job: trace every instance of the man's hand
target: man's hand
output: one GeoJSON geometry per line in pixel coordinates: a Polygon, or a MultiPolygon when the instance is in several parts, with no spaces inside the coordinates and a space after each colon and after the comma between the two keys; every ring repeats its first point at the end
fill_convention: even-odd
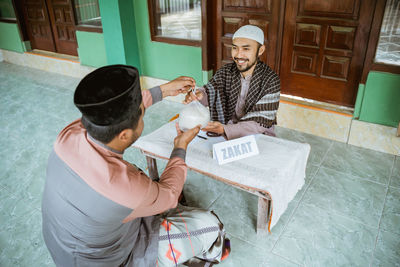
{"type": "Polygon", "coordinates": [[[177,137],[175,137],[174,142],[174,148],[181,148],[186,150],[188,145],[195,137],[199,132],[200,130],[201,125],[199,125],[185,132],[182,132],[179,128],[179,126],[177,122],[176,125],[177,137]]]}
{"type": "Polygon", "coordinates": [[[219,122],[215,121],[216,122],[209,122],[207,126],[202,129],[204,131],[216,133],[222,135],[225,133],[224,130],[223,124],[219,122]]]}
{"type": "Polygon", "coordinates": [[[181,93],[186,93],[190,90],[195,87],[195,81],[193,78],[185,76],[181,76],[167,83],[160,86],[162,93],[163,98],[167,96],[175,96],[181,93]]]}
{"type": "Polygon", "coordinates": [[[192,90],[190,91],[186,94],[186,95],[185,99],[183,103],[186,104],[192,103],[191,102],[196,100],[198,101],[202,99],[203,98],[203,94],[200,90],[196,90],[196,91],[194,94],[192,90]]]}

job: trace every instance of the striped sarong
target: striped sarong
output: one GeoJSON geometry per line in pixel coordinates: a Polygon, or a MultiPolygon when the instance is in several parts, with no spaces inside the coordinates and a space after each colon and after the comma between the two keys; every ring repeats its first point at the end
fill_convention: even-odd
{"type": "Polygon", "coordinates": [[[158,259],[157,266],[177,266],[184,263],[188,266],[210,266],[214,263],[219,263],[221,260],[225,235],[223,225],[215,214],[211,211],[178,205],[178,207],[167,212],[160,218],[161,222],[159,234],[159,240],[158,259]]]}

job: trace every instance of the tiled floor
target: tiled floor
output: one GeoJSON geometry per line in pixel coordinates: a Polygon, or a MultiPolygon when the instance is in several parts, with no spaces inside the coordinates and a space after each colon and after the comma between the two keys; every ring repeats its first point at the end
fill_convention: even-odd
{"type": "MultiPolygon", "coordinates": [[[[255,232],[257,205],[256,197],[190,171],[184,193],[190,205],[214,209],[224,223],[232,243],[232,254],[221,266],[400,266],[400,157],[355,147],[278,127],[278,134],[281,138],[310,143],[312,148],[307,169],[306,184],[291,203],[270,235],[257,236],[255,232]]],[[[0,146],[2,150],[0,162],[0,266],[54,266],[42,239],[40,205],[45,176],[46,160],[58,132],[69,122],[78,117],[79,113],[73,104],[72,98],[77,79],[0,62],[0,146]]],[[[145,134],[162,124],[170,114],[162,114],[150,108],[145,115],[145,134]]],[[[125,158],[145,169],[145,158],[132,148],[126,152],[125,158]]]]}

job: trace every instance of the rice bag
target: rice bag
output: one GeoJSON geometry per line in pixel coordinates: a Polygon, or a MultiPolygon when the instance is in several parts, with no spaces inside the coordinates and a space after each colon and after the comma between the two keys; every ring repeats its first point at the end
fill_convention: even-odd
{"type": "Polygon", "coordinates": [[[183,131],[185,131],[193,128],[197,126],[197,125],[201,125],[201,128],[205,127],[208,123],[210,120],[210,115],[209,110],[198,101],[193,101],[187,105],[183,108],[179,114],[179,128],[183,131]]]}

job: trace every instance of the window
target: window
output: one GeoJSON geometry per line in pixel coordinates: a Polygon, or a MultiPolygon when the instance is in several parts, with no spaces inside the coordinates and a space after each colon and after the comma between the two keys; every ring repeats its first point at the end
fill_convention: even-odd
{"type": "Polygon", "coordinates": [[[381,63],[393,65],[400,65],[400,0],[387,0],[387,2],[383,19],[380,34],[377,48],[375,58],[375,63],[381,63]]]}
{"type": "Polygon", "coordinates": [[[151,32],[152,40],[180,44],[200,46],[202,37],[201,5],[201,0],[148,0],[151,32]]]}
{"type": "Polygon", "coordinates": [[[16,23],[16,16],[15,14],[13,5],[12,0],[0,0],[0,20],[5,21],[15,21],[16,23]]]}
{"type": "Polygon", "coordinates": [[[83,30],[98,29],[102,27],[101,18],[99,10],[99,7],[98,0],[74,0],[74,4],[75,18],[78,30],[83,30]]]}

